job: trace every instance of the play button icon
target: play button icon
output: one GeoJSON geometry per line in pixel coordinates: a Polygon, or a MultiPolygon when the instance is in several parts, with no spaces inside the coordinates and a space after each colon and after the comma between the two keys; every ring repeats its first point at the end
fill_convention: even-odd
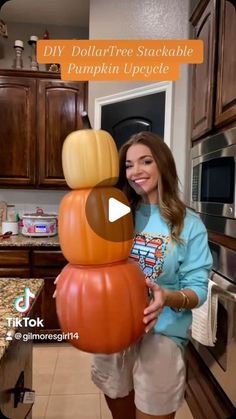
{"type": "Polygon", "coordinates": [[[131,210],[129,206],[126,205],[114,198],[109,198],[108,205],[109,205],[108,210],[108,220],[112,223],[123,217],[129,213],[130,213],[131,210]]]}
{"type": "Polygon", "coordinates": [[[103,184],[99,184],[90,190],[87,190],[88,195],[87,196],[85,208],[86,219],[90,227],[95,234],[106,240],[116,242],[122,242],[131,240],[134,236],[134,229],[133,218],[128,200],[122,191],[115,187],[111,186],[104,186],[103,184]]]}
{"type": "MultiPolygon", "coordinates": [[[[83,190],[83,204],[85,196],[86,198],[85,211],[86,221],[95,234],[106,240],[120,243],[134,239],[135,231],[132,211],[128,200],[125,194],[119,189],[114,186],[107,186],[115,183],[112,178],[104,181],[104,182],[97,184],[94,188],[83,190]]],[[[138,218],[139,231],[144,231],[145,227],[149,220],[150,212],[148,204],[145,208],[145,213],[139,213],[138,218]]]]}

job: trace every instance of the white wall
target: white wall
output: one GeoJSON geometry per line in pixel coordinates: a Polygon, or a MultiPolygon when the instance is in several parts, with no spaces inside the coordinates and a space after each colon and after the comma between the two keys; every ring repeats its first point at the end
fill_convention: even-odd
{"type": "MultiPolygon", "coordinates": [[[[35,35],[42,39],[45,31],[45,24],[39,24],[17,23],[10,22],[7,24],[8,32],[8,38],[0,37],[0,69],[11,69],[13,65],[14,57],[15,59],[14,40],[22,40],[24,43],[24,50],[22,55],[23,61],[23,65],[24,69],[30,69],[30,62],[31,48],[28,44],[28,39],[29,41],[31,35],[35,35]]],[[[68,26],[47,25],[47,29],[49,33],[49,37],[52,39],[84,39],[88,38],[88,33],[87,29],[68,26]]],[[[43,64],[38,68],[44,71],[46,68],[44,64],[43,64]]]]}
{"type": "MultiPolygon", "coordinates": [[[[180,39],[189,38],[190,28],[189,20],[190,8],[189,0],[94,0],[90,0],[90,39],[180,39]]],[[[173,122],[172,151],[174,155],[183,192],[185,193],[187,189],[186,174],[186,165],[189,147],[190,147],[189,132],[190,115],[189,96],[189,66],[186,65],[181,67],[181,79],[175,83],[175,90],[173,106],[173,122]]],[[[94,102],[95,98],[104,96],[122,91],[131,89],[146,84],[135,82],[91,82],[89,85],[89,114],[92,124],[94,120],[94,102]]]]}
{"type": "Polygon", "coordinates": [[[26,212],[35,212],[37,206],[43,209],[45,213],[48,212],[58,212],[58,207],[60,202],[63,197],[69,191],[47,190],[40,190],[8,189],[0,189],[0,201],[4,201],[8,204],[15,204],[17,212],[21,215],[26,212]]]}

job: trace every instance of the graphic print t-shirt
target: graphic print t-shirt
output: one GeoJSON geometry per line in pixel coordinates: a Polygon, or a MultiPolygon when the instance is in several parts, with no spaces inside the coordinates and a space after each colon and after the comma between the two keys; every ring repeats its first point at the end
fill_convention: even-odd
{"type": "Polygon", "coordinates": [[[131,256],[134,260],[138,261],[146,277],[155,282],[158,282],[158,278],[163,271],[164,260],[168,248],[168,244],[170,239],[169,236],[153,234],[145,233],[137,233],[135,237],[133,246],[131,256]]]}
{"type": "MultiPolygon", "coordinates": [[[[171,239],[170,230],[165,220],[161,217],[158,205],[149,205],[141,204],[136,213],[135,222],[135,229],[136,233],[131,253],[131,258],[138,262],[146,277],[164,288],[175,290],[189,288],[197,293],[200,306],[205,300],[207,295],[208,277],[208,272],[211,268],[212,260],[207,241],[207,233],[204,225],[197,214],[192,211],[187,209],[183,230],[181,236],[183,243],[179,244],[174,243],[171,239]]],[[[176,313],[168,307],[165,307],[158,320],[153,331],[164,334],[175,340],[178,345],[184,345],[188,340],[188,330],[191,324],[192,317],[191,310],[176,313]]]]}

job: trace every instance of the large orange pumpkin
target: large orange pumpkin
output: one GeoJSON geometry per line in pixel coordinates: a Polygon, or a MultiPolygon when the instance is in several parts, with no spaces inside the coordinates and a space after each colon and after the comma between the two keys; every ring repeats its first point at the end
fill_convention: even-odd
{"type": "Polygon", "coordinates": [[[58,229],[60,245],[65,258],[72,264],[87,265],[106,264],[125,260],[129,257],[133,240],[133,224],[131,212],[113,223],[108,221],[108,199],[112,196],[128,205],[128,201],[121,191],[112,187],[102,187],[93,189],[75,190],[65,195],[60,204],[58,220],[58,229]]]}
{"type": "Polygon", "coordinates": [[[79,334],[80,338],[71,340],[71,344],[77,348],[87,352],[98,353],[112,353],[120,351],[126,348],[131,344],[137,341],[144,332],[143,312],[148,303],[147,290],[143,273],[136,262],[129,260],[122,263],[105,266],[88,266],[84,267],[68,264],[61,272],[56,288],[57,292],[56,301],[57,313],[62,331],[66,333],[70,332],[79,334]]]}

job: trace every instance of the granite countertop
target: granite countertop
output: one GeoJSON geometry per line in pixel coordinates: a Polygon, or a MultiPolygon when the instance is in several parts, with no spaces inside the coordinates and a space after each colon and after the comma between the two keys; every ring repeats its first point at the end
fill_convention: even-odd
{"type": "Polygon", "coordinates": [[[14,235],[7,239],[0,239],[0,247],[4,247],[8,246],[15,247],[28,247],[47,246],[51,247],[52,246],[56,247],[60,246],[59,242],[59,238],[58,235],[49,237],[30,237],[19,234],[20,235],[14,235]]]}
{"type": "Polygon", "coordinates": [[[19,318],[24,316],[28,317],[28,315],[19,313],[15,308],[13,304],[16,297],[24,294],[25,287],[28,287],[33,294],[37,297],[44,284],[44,280],[42,279],[3,278],[0,278],[0,361],[9,346],[15,340],[6,340],[7,332],[11,332],[12,336],[19,327],[9,327],[7,323],[7,317],[19,318]]]}

